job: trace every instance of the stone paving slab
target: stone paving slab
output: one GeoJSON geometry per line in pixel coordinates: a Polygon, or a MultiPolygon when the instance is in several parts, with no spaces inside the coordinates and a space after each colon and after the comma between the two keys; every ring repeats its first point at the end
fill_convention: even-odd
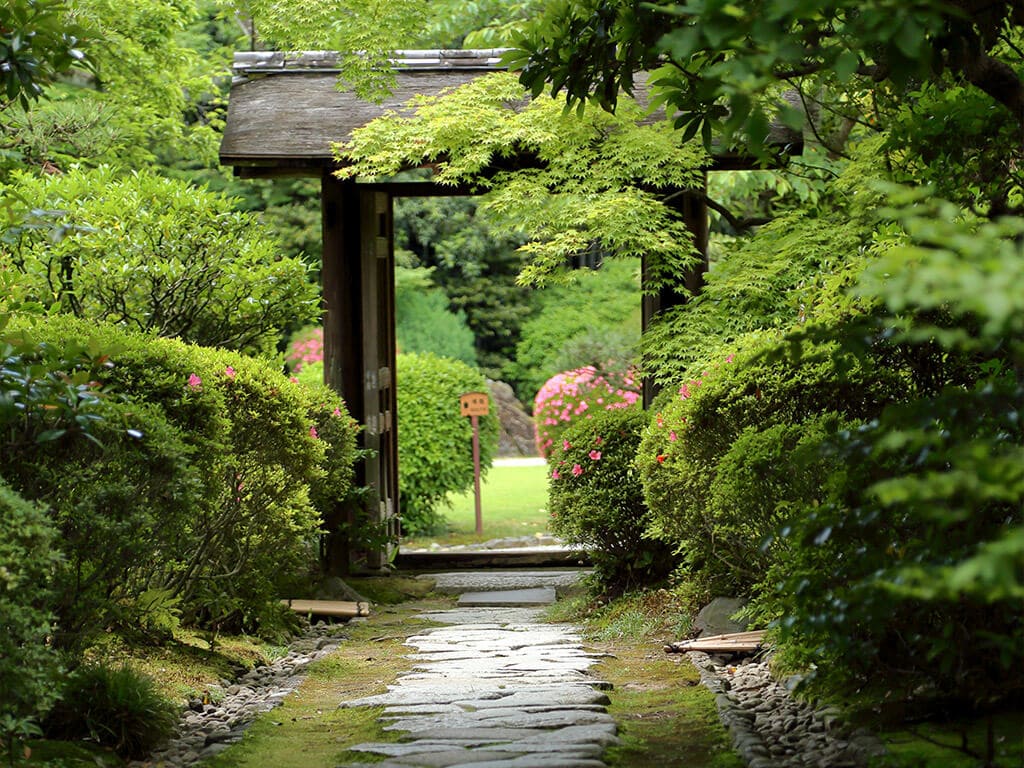
{"type": "MultiPolygon", "coordinates": [[[[444,615],[443,625],[407,639],[415,666],[384,693],[342,703],[341,707],[385,706],[381,721],[384,730],[405,734],[398,743],[365,743],[352,749],[385,758],[376,768],[456,768],[604,768],[601,756],[607,746],[617,743],[617,726],[605,708],[609,697],[599,689],[608,687],[588,672],[601,656],[585,652],[575,627],[539,623],[539,612],[507,607],[463,607],[451,611],[433,612],[424,616],[444,615]]],[[[514,589],[544,590],[554,599],[554,585],[536,583],[551,574],[515,574],[490,581],[504,590],[512,579],[526,579],[514,589]]],[[[559,574],[559,580],[575,579],[579,574],[559,574]]],[[[481,599],[496,601],[494,593],[481,599]]]]}
{"type": "Polygon", "coordinates": [[[477,571],[438,573],[417,577],[435,581],[435,591],[445,594],[459,594],[476,591],[493,591],[550,587],[555,589],[572,587],[578,583],[584,572],[579,570],[551,571],[477,571]]]}
{"type": "Polygon", "coordinates": [[[462,607],[524,607],[549,605],[555,602],[556,596],[555,589],[551,587],[539,587],[527,589],[480,591],[463,593],[458,600],[458,605],[462,607]]]}
{"type": "Polygon", "coordinates": [[[419,618],[441,624],[449,624],[470,625],[491,622],[501,625],[528,625],[539,620],[541,612],[540,608],[460,608],[454,609],[421,613],[419,618]]]}

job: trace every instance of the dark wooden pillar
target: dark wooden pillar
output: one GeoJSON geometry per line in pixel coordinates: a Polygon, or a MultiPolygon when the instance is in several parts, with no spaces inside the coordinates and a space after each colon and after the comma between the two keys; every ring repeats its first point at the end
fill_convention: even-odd
{"type": "MultiPolygon", "coordinates": [[[[708,213],[704,195],[684,193],[672,198],[668,204],[673,207],[693,236],[694,247],[700,255],[700,261],[683,275],[679,285],[665,286],[653,294],[644,291],[642,301],[642,329],[645,333],[658,314],[668,309],[686,303],[688,295],[695,295],[701,292],[708,267],[708,213]]],[[[653,380],[646,378],[643,383],[643,404],[645,409],[650,406],[659,389],[653,380]]],[[[645,287],[648,280],[648,264],[643,259],[641,280],[645,287]]]]}
{"type": "Polygon", "coordinates": [[[323,554],[326,571],[335,575],[349,572],[355,557],[362,555],[369,570],[380,570],[391,560],[388,545],[357,553],[347,534],[352,526],[366,521],[382,533],[395,533],[398,516],[396,414],[394,379],[394,268],[390,196],[384,192],[362,189],[352,181],[340,181],[326,171],[322,178],[324,345],[325,383],[343,396],[352,416],[363,426],[358,444],[368,452],[356,468],[356,483],[369,489],[360,509],[339,509],[325,521],[327,532],[323,554]]]}

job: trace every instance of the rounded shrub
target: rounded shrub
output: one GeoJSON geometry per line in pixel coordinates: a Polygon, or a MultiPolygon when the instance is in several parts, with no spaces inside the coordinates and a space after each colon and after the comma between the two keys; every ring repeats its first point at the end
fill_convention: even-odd
{"type": "Polygon", "coordinates": [[[643,490],[634,462],[648,415],[638,407],[597,412],[592,419],[579,422],[565,431],[550,457],[549,500],[552,530],[569,542],[585,546],[591,555],[598,581],[607,590],[616,593],[655,582],[667,576],[673,565],[671,547],[646,535],[650,515],[643,499],[643,490]]]}
{"type": "Polygon", "coordinates": [[[641,443],[637,461],[655,533],[677,545],[690,574],[704,580],[712,592],[749,588],[749,581],[740,582],[719,557],[721,544],[712,507],[720,463],[746,429],[764,430],[776,425],[797,425],[828,412],[853,420],[874,414],[904,386],[897,371],[846,367],[833,348],[814,348],[797,363],[789,358],[781,344],[770,337],[752,335],[739,342],[739,352],[663,396],[641,443]]]}
{"type": "Polygon", "coordinates": [[[55,700],[55,682],[60,670],[59,657],[47,643],[52,630],[51,599],[52,578],[59,559],[55,544],[57,533],[42,506],[26,501],[0,479],[0,738],[9,743],[12,733],[5,733],[8,727],[14,732],[45,712],[55,700]]]}
{"type": "Polygon", "coordinates": [[[750,594],[765,578],[771,565],[787,557],[786,539],[776,534],[804,504],[820,503],[824,495],[822,481],[829,469],[818,449],[827,434],[836,430],[842,421],[835,414],[825,414],[797,424],[776,424],[763,429],[754,426],[746,427],[718,463],[706,513],[702,519],[703,535],[710,541],[709,554],[702,567],[702,579],[713,582],[719,592],[750,594]]]}
{"type": "Polygon", "coordinates": [[[88,740],[111,748],[125,759],[143,759],[173,734],[178,720],[178,708],[162,696],[151,678],[127,666],[114,667],[98,664],[90,664],[75,671],[67,680],[61,692],[61,700],[50,712],[43,726],[47,737],[68,740],[88,740]]]}
{"type": "MultiPolygon", "coordinates": [[[[459,401],[461,395],[473,391],[487,392],[487,381],[480,372],[461,362],[428,354],[404,354],[397,357],[397,383],[399,455],[399,483],[403,532],[408,536],[432,532],[444,525],[440,507],[446,504],[448,494],[464,492],[473,486],[472,421],[460,414],[459,401]]],[[[498,421],[493,412],[479,419],[481,467],[489,467],[496,450],[498,435],[498,421]]]]}
{"type": "MultiPolygon", "coordinates": [[[[69,524],[81,516],[74,510],[88,498],[99,515],[104,493],[124,486],[124,491],[108,494],[136,522],[123,528],[144,540],[150,555],[135,558],[120,583],[128,588],[136,582],[141,590],[157,586],[180,598],[184,618],[224,629],[267,630],[283,618],[275,600],[280,583],[294,571],[315,568],[321,526],[337,505],[352,494],[355,426],[339,397],[325,388],[311,390],[288,380],[273,363],[223,350],[201,348],[173,340],[126,333],[120,329],[58,315],[26,330],[38,339],[59,347],[81,339],[110,355],[111,366],[100,375],[105,386],[132,402],[123,406],[147,415],[132,427],[138,436],[122,443],[125,453],[101,451],[89,461],[75,461],[75,476],[89,479],[92,495],[73,492],[73,485],[60,482],[60,462],[47,463],[53,484],[36,481],[39,494],[58,510],[66,507],[69,524]],[[183,455],[186,460],[186,482],[158,490],[131,463],[133,455],[158,457],[159,450],[183,455]]],[[[110,526],[121,519],[107,513],[110,526]]]]}
{"type": "Polygon", "coordinates": [[[640,396],[639,386],[629,373],[600,372],[591,365],[557,374],[548,380],[537,393],[534,402],[534,413],[537,447],[542,456],[548,457],[560,439],[563,431],[576,421],[589,419],[599,411],[626,408],[636,403],[640,396]]]}
{"type": "Polygon", "coordinates": [[[99,167],[50,176],[15,175],[15,188],[28,207],[50,212],[60,237],[51,236],[48,228],[27,229],[13,245],[0,244],[0,260],[19,270],[22,284],[34,299],[59,311],[165,337],[176,337],[199,344],[253,352],[274,352],[283,329],[315,318],[319,303],[315,285],[308,280],[308,267],[299,259],[285,257],[254,214],[238,212],[230,198],[146,171],[123,176],[110,167],[99,167]]]}

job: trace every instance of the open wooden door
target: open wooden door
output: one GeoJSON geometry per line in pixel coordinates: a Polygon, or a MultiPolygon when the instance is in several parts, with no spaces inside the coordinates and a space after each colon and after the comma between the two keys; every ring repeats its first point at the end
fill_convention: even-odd
{"type": "MultiPolygon", "coordinates": [[[[362,222],[360,255],[362,260],[363,295],[370,298],[363,305],[363,337],[365,429],[364,446],[376,453],[376,460],[367,458],[367,485],[371,491],[367,501],[370,517],[387,535],[386,542],[396,541],[398,532],[397,433],[395,375],[395,303],[392,197],[386,192],[371,190],[359,190],[360,213],[362,222]]],[[[367,553],[367,567],[373,570],[384,568],[390,561],[392,544],[386,543],[381,549],[367,553]]]]}
{"type": "MultiPolygon", "coordinates": [[[[357,468],[356,482],[368,488],[363,512],[389,542],[397,539],[399,510],[397,472],[397,447],[395,377],[394,283],[393,223],[391,197],[389,193],[360,187],[352,181],[340,181],[327,171],[322,178],[324,252],[322,270],[324,309],[324,345],[325,383],[344,397],[351,415],[364,426],[358,444],[369,452],[357,468]]],[[[393,551],[389,543],[361,553],[348,539],[347,532],[358,510],[340,509],[325,522],[328,531],[323,556],[327,571],[335,575],[349,572],[355,558],[365,558],[367,569],[380,570],[390,562],[393,551]]]]}

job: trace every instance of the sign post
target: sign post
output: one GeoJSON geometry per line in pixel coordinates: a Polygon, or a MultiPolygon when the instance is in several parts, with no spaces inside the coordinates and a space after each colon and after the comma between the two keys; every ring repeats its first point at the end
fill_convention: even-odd
{"type": "Polygon", "coordinates": [[[462,416],[470,416],[473,433],[472,440],[474,472],[476,535],[483,535],[480,477],[479,422],[478,417],[489,414],[489,398],[486,393],[478,392],[470,392],[460,396],[460,407],[462,416]]]}

